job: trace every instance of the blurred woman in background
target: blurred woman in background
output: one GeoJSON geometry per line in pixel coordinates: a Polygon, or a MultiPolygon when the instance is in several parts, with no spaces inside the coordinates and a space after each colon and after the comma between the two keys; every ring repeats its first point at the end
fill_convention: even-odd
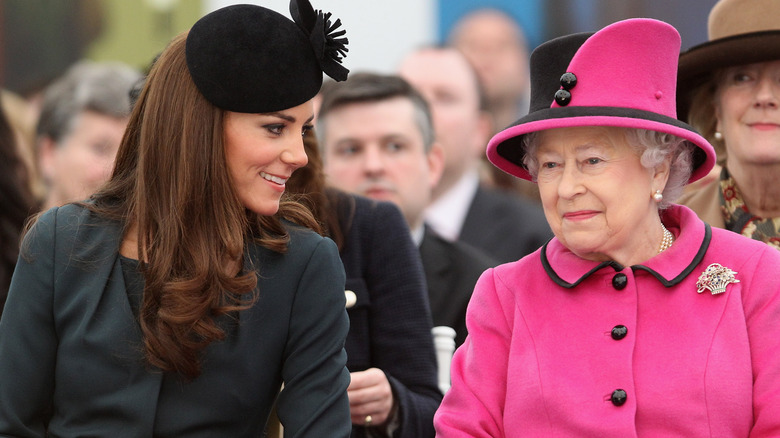
{"type": "Polygon", "coordinates": [[[694,126],[715,146],[722,169],[696,190],[685,194],[678,202],[691,208],[705,221],[715,227],[724,228],[770,245],[780,250],[780,140],[780,6],[775,0],[721,0],[710,11],[708,28],[710,40],[681,54],[679,62],[678,117],[694,126]]]}

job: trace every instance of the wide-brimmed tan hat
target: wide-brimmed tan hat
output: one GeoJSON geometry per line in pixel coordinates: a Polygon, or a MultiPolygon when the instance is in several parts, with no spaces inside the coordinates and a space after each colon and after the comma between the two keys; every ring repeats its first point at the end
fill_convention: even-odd
{"type": "Polygon", "coordinates": [[[709,41],[691,48],[682,53],[679,60],[678,83],[678,117],[682,120],[686,120],[691,98],[699,85],[705,82],[711,74],[721,68],[780,59],[780,0],[720,0],[710,11],[708,22],[708,31],[709,41]]]}

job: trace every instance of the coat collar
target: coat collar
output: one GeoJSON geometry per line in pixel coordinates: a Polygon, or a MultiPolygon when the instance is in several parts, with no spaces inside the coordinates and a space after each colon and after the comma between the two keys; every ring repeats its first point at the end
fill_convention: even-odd
{"type": "MultiPolygon", "coordinates": [[[[667,288],[683,281],[703,259],[711,240],[711,227],[700,220],[693,211],[683,206],[676,205],[662,212],[662,222],[675,235],[675,242],[669,249],[641,264],[630,266],[633,271],[643,270],[649,273],[667,288]]],[[[606,268],[612,268],[615,272],[622,271],[625,267],[615,261],[596,262],[583,259],[577,256],[560,243],[557,238],[553,238],[540,251],[542,265],[552,281],[565,288],[573,288],[592,274],[606,268]]]]}

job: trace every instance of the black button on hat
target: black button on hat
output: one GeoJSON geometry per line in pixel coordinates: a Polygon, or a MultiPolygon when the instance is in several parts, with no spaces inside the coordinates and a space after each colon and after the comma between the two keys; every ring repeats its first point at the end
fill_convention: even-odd
{"type": "Polygon", "coordinates": [[[569,104],[571,100],[572,96],[570,90],[576,86],[577,80],[576,75],[570,72],[565,72],[560,78],[560,82],[562,89],[556,91],[554,98],[557,104],[561,106],[565,106],[569,104]]]}
{"type": "Polygon", "coordinates": [[[613,287],[617,290],[621,290],[625,288],[627,284],[628,280],[626,275],[622,273],[618,273],[613,277],[612,282],[613,287]]]}
{"type": "Polygon", "coordinates": [[[575,87],[577,83],[577,79],[576,75],[570,72],[566,72],[561,76],[560,81],[561,85],[564,90],[570,90],[575,87]]]}
{"type": "Polygon", "coordinates": [[[611,337],[615,340],[620,340],[624,338],[627,334],[628,330],[626,329],[628,328],[623,325],[616,325],[611,331],[611,337]]]}
{"type": "Polygon", "coordinates": [[[627,400],[627,394],[625,390],[621,389],[616,389],[611,395],[611,402],[616,406],[622,406],[627,400]]]}
{"type": "Polygon", "coordinates": [[[571,100],[571,94],[568,90],[560,89],[555,93],[554,98],[557,104],[561,106],[565,106],[569,104],[571,100]]]}

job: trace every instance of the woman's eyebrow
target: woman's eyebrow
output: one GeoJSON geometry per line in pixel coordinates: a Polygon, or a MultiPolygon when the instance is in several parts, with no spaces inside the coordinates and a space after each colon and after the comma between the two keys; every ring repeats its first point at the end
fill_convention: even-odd
{"type": "MultiPolygon", "coordinates": [[[[262,115],[267,116],[271,116],[280,118],[291,123],[292,123],[296,122],[296,118],[293,116],[279,112],[272,112],[268,113],[261,113],[262,115]]],[[[313,121],[314,117],[313,115],[309,117],[305,123],[310,123],[313,121]]]]}

